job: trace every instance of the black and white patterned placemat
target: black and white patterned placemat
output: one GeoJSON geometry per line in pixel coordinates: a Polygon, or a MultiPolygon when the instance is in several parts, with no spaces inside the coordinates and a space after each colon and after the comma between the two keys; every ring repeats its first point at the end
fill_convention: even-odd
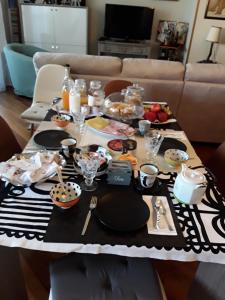
{"type": "MultiPolygon", "coordinates": [[[[183,204],[177,203],[173,196],[172,190],[176,174],[172,173],[160,173],[159,177],[168,185],[176,214],[185,239],[186,245],[183,249],[186,253],[191,252],[198,254],[204,252],[215,254],[225,254],[225,201],[216,187],[212,177],[208,172],[206,175],[208,182],[207,190],[204,198],[201,204],[189,206],[183,204]]],[[[1,183],[0,204],[0,235],[10,239],[12,237],[17,239],[16,245],[20,247],[20,241],[23,236],[26,240],[39,241],[43,241],[52,212],[53,205],[49,195],[49,191],[51,187],[57,180],[51,179],[44,183],[38,184],[33,184],[30,188],[15,187],[10,184],[3,188],[4,183],[1,183]]],[[[74,175],[74,170],[72,165],[68,164],[63,171],[63,175],[64,179],[76,180],[77,175],[74,175]]],[[[167,250],[176,249],[173,247],[168,248],[162,247],[157,247],[157,249],[163,249],[167,250]]],[[[204,169],[200,165],[194,169],[204,169]]]]}

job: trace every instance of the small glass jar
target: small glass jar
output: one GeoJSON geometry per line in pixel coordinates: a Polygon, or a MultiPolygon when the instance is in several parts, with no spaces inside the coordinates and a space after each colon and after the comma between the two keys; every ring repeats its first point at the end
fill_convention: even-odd
{"type": "Polygon", "coordinates": [[[124,100],[127,104],[128,103],[136,105],[141,105],[142,103],[144,92],[144,88],[140,86],[137,84],[133,84],[133,86],[128,86],[127,89],[123,90],[122,93],[124,96],[124,100]]]}
{"type": "Polygon", "coordinates": [[[76,79],[75,82],[75,87],[76,91],[80,94],[80,103],[81,105],[89,103],[88,102],[87,92],[87,88],[86,81],[83,79],[76,79]]]}
{"type": "Polygon", "coordinates": [[[138,117],[142,116],[144,112],[144,108],[142,103],[144,94],[144,88],[140,86],[137,84],[133,84],[133,86],[128,86],[127,89],[122,91],[121,94],[124,95],[124,102],[129,104],[129,105],[133,106],[134,114],[138,117]]]}
{"type": "Polygon", "coordinates": [[[104,97],[105,95],[103,90],[102,87],[101,81],[95,80],[94,80],[90,82],[90,87],[88,93],[88,105],[92,107],[101,107],[104,102],[104,97]]]}

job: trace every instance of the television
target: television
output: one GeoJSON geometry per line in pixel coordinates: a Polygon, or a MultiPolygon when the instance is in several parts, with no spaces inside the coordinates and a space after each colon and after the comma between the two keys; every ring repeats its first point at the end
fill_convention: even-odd
{"type": "Polygon", "coordinates": [[[110,39],[133,40],[150,40],[151,36],[152,26],[154,14],[154,9],[146,7],[136,6],[122,5],[110,4],[106,4],[105,11],[105,18],[104,37],[110,39]]]}

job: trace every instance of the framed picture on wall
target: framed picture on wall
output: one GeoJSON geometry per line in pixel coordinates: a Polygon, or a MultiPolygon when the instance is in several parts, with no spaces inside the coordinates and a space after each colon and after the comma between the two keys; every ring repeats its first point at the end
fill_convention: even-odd
{"type": "Polygon", "coordinates": [[[189,24],[185,22],[180,22],[172,21],[160,20],[159,23],[157,31],[157,35],[156,40],[160,42],[161,44],[162,45],[175,46],[182,45],[182,46],[185,44],[186,38],[188,31],[189,24]]]}
{"type": "Polygon", "coordinates": [[[205,18],[212,19],[225,19],[225,0],[208,0],[208,3],[205,14],[205,18]]]}

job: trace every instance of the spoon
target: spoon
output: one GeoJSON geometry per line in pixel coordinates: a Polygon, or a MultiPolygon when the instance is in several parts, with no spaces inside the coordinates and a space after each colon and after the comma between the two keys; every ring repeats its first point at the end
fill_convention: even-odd
{"type": "Polygon", "coordinates": [[[60,116],[59,108],[58,105],[55,105],[56,111],[58,116],[60,116]]]}
{"type": "Polygon", "coordinates": [[[159,199],[158,198],[155,204],[155,205],[158,209],[160,214],[163,215],[169,230],[169,231],[173,231],[174,230],[169,221],[167,216],[167,212],[166,209],[163,204],[161,200],[159,199]]]}
{"type": "Polygon", "coordinates": [[[67,193],[65,189],[62,175],[61,168],[59,167],[58,166],[57,171],[58,178],[63,190],[62,195],[61,201],[64,202],[66,201],[67,195],[66,195],[67,193]]]}

